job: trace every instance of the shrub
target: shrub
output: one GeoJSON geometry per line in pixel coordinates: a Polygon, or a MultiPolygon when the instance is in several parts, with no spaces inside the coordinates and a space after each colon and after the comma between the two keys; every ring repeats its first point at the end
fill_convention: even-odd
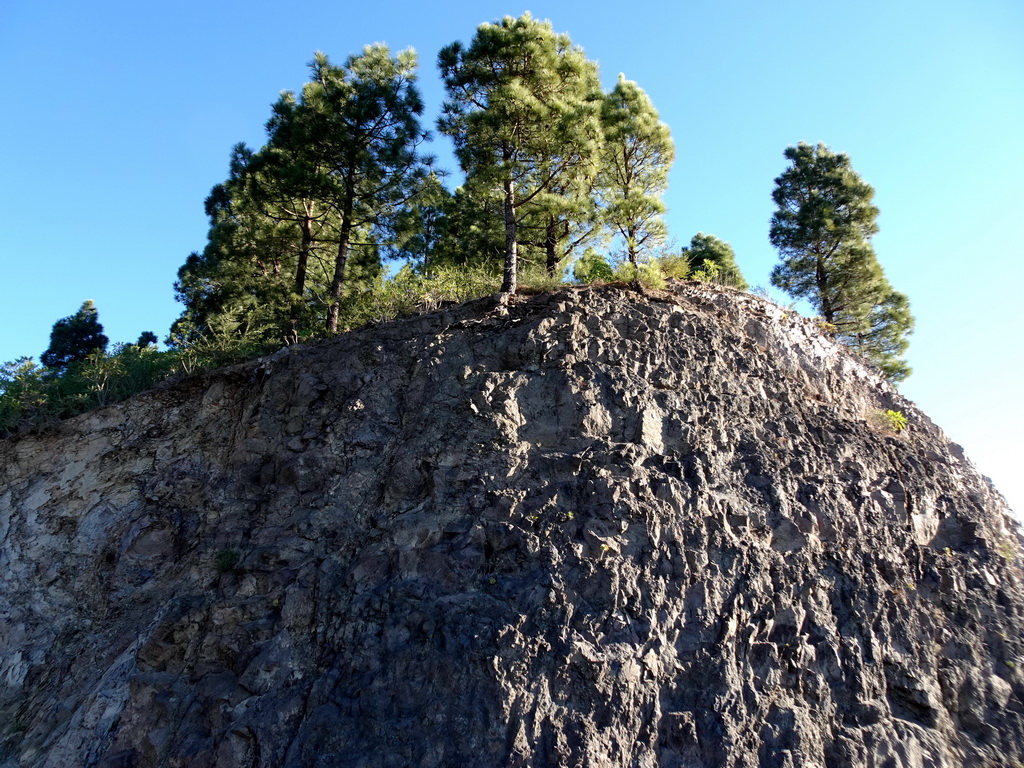
{"type": "Polygon", "coordinates": [[[869,421],[882,430],[889,431],[897,434],[907,428],[908,424],[908,420],[902,412],[889,409],[884,411],[880,410],[872,411],[869,415],[869,421]]]}
{"type": "Polygon", "coordinates": [[[650,290],[656,290],[665,288],[665,277],[660,268],[659,263],[655,262],[641,262],[635,265],[628,262],[621,263],[615,270],[615,279],[626,282],[638,282],[644,287],[650,290]]]}
{"type": "Polygon", "coordinates": [[[445,304],[459,303],[498,292],[501,286],[501,277],[485,267],[434,267],[427,276],[419,274],[407,264],[390,278],[378,276],[369,290],[351,298],[343,309],[342,325],[346,330],[372,323],[381,323],[403,315],[435,311],[445,304]]]}
{"type": "Polygon", "coordinates": [[[573,268],[573,277],[576,282],[583,284],[612,281],[615,277],[613,269],[605,257],[592,248],[588,248],[576,262],[573,268]]]}
{"type": "Polygon", "coordinates": [[[685,255],[679,254],[667,254],[657,259],[658,265],[661,271],[666,278],[673,278],[681,280],[686,279],[690,273],[690,268],[689,261],[685,255]]]}
{"type": "Polygon", "coordinates": [[[557,290],[565,283],[566,264],[559,264],[554,275],[549,272],[543,264],[527,263],[522,265],[518,275],[519,288],[528,293],[540,293],[557,290]]]}
{"type": "Polygon", "coordinates": [[[719,283],[721,268],[717,263],[708,259],[704,259],[702,263],[701,268],[693,272],[691,276],[695,280],[711,283],[719,283]]]}

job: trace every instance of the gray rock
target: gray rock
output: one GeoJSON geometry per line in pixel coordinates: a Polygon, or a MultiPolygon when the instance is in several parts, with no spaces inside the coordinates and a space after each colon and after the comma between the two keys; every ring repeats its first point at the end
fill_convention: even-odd
{"type": "Polygon", "coordinates": [[[392,766],[1024,766],[1024,608],[1019,533],[1001,497],[927,417],[815,325],[752,295],[684,283],[654,296],[612,286],[478,302],[365,330],[188,380],[64,422],[56,432],[0,441],[0,713],[0,767],[392,766]],[[876,419],[887,408],[903,411],[911,426],[895,435],[876,419]]]}

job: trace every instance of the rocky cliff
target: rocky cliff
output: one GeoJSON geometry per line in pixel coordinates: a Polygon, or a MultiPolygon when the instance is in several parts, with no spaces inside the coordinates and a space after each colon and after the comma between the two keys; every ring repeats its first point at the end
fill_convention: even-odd
{"type": "Polygon", "coordinates": [[[191,380],[64,422],[57,432],[0,441],[0,703],[2,768],[269,766],[823,766],[1024,766],[1024,604],[1018,535],[1001,498],[927,417],[814,325],[752,295],[688,283],[654,296],[615,286],[479,302],[358,332],[191,380]],[[878,415],[892,408],[906,413],[910,427],[895,434],[878,415]]]}

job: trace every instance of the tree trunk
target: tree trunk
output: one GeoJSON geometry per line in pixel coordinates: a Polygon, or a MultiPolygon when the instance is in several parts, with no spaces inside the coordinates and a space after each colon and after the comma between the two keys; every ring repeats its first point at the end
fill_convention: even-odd
{"type": "Polygon", "coordinates": [[[330,293],[331,301],[328,311],[326,331],[330,336],[337,333],[339,315],[340,311],[340,299],[344,281],[345,270],[349,253],[349,243],[352,227],[353,197],[350,191],[344,203],[334,274],[330,293]]]}
{"type": "Polygon", "coordinates": [[[546,226],[545,237],[546,268],[548,275],[555,276],[558,270],[559,260],[558,253],[559,231],[558,233],[559,221],[555,218],[551,218],[546,226]]]}
{"type": "Polygon", "coordinates": [[[835,314],[829,294],[828,289],[828,276],[826,272],[823,258],[820,256],[816,256],[816,272],[815,276],[822,316],[825,322],[832,324],[834,321],[835,314]]]}
{"type": "Polygon", "coordinates": [[[312,227],[312,218],[306,217],[300,223],[302,236],[295,276],[294,296],[290,318],[291,332],[289,341],[297,344],[299,333],[299,325],[309,258],[313,242],[312,227]]]}
{"type": "Polygon", "coordinates": [[[307,217],[301,220],[300,224],[302,235],[295,276],[295,292],[300,298],[303,294],[307,275],[308,261],[312,246],[313,239],[312,230],[312,219],[307,217]]]}
{"type": "Polygon", "coordinates": [[[515,293],[517,286],[517,230],[515,216],[515,193],[513,180],[509,178],[504,181],[504,218],[506,234],[505,249],[505,258],[503,280],[501,291],[507,293],[515,293]]]}

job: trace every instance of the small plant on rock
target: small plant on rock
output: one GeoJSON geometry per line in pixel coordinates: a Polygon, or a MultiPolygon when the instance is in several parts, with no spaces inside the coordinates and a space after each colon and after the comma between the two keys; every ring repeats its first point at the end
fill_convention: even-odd
{"type": "Polygon", "coordinates": [[[721,269],[717,263],[709,259],[704,259],[700,268],[694,271],[691,275],[692,279],[702,282],[715,283],[719,281],[721,269]]]}
{"type": "Polygon", "coordinates": [[[215,566],[217,571],[223,574],[233,572],[236,568],[241,558],[241,553],[237,548],[229,547],[225,547],[218,551],[215,560],[215,566]]]}
{"type": "Polygon", "coordinates": [[[869,416],[869,421],[877,427],[883,430],[898,434],[908,427],[908,418],[900,411],[889,409],[887,410],[877,410],[872,412],[869,416]]]}
{"type": "Polygon", "coordinates": [[[1017,553],[1017,547],[1016,542],[1010,537],[1002,539],[997,546],[997,554],[1008,562],[1012,562],[1016,559],[1017,553]]]}
{"type": "Polygon", "coordinates": [[[819,317],[820,318],[816,318],[816,322],[820,330],[830,335],[834,336],[838,331],[838,327],[833,323],[828,322],[819,317]]]}
{"type": "Polygon", "coordinates": [[[892,430],[898,433],[904,430],[908,425],[908,421],[905,415],[900,411],[895,411],[890,409],[885,411],[884,414],[887,424],[892,430]]]}

